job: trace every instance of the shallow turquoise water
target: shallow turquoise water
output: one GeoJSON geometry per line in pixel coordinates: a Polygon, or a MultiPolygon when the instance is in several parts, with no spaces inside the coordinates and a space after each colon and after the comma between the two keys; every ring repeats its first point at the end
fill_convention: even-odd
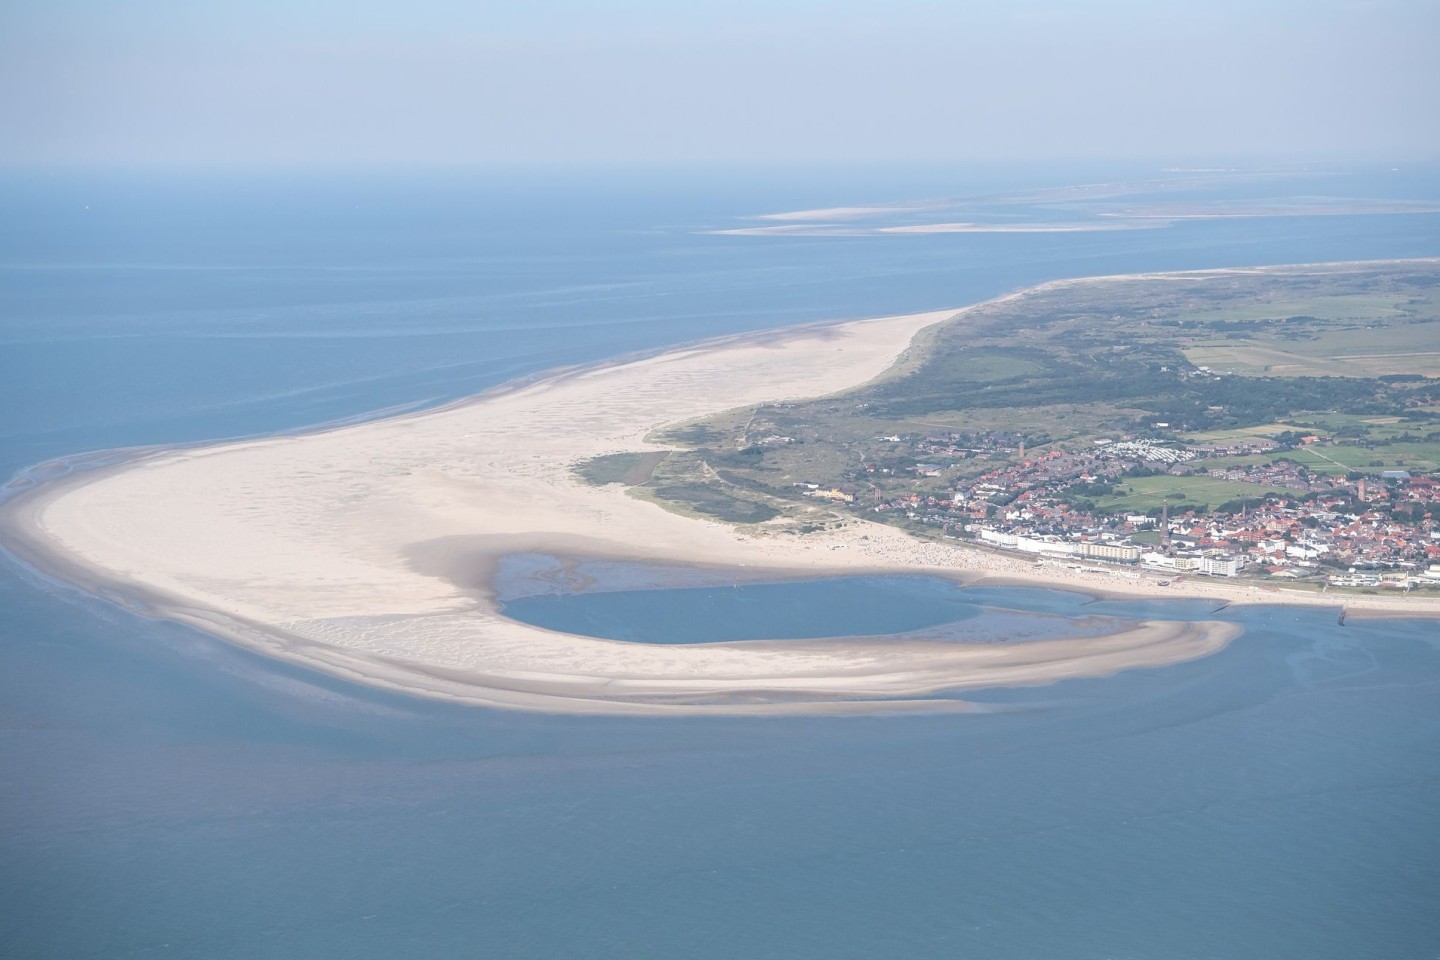
{"type": "MultiPolygon", "coordinates": [[[[0,591],[0,956],[34,958],[686,957],[691,958],[1429,958],[1439,953],[1440,633],[1433,623],[1336,621],[1332,611],[1223,611],[1247,632],[1222,653],[1195,662],[1097,680],[984,692],[990,715],[766,720],[563,718],[471,710],[372,691],[267,661],[177,626],[142,621],[4,564],[0,591]]],[[[453,396],[547,366],[787,321],[947,306],[1057,275],[1440,252],[1436,216],[1193,223],[1137,238],[1123,235],[740,241],[686,232],[766,210],[964,191],[963,175],[911,192],[883,182],[734,182],[696,202],[695,184],[571,186],[569,194],[471,184],[140,183],[120,178],[6,184],[0,198],[0,462],[6,470],[85,449],[269,431],[453,396]],[[110,199],[99,222],[75,212],[78,197],[110,199]]],[[[759,600],[755,623],[846,633],[877,605],[927,605],[932,586],[869,585],[889,600],[823,603],[833,585],[740,586],[730,592],[759,600]]],[[[1099,603],[1058,591],[964,590],[958,630],[1007,609],[1033,628],[1036,616],[1212,617],[1210,603],[1099,603]]],[[[658,592],[605,600],[638,629],[696,620],[685,596],[658,592]]],[[[599,629],[586,604],[571,604],[569,626],[599,629]]]]}

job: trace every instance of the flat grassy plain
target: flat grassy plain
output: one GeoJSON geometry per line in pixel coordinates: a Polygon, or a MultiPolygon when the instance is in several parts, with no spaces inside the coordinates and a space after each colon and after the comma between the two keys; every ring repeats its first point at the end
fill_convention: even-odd
{"type": "Polygon", "coordinates": [[[1374,377],[1415,372],[1427,376],[1440,376],[1440,350],[1423,349],[1434,344],[1431,337],[1440,335],[1440,325],[1433,330],[1405,331],[1407,337],[1385,336],[1383,344],[1363,348],[1356,345],[1332,345],[1333,348],[1354,350],[1349,354],[1329,353],[1318,355],[1259,342],[1223,342],[1201,343],[1184,348],[1185,357],[1195,365],[1240,376],[1307,376],[1374,377]],[[1408,350],[1400,340],[1423,338],[1423,343],[1412,344],[1408,350]]]}
{"type": "Polygon", "coordinates": [[[1440,443],[1393,443],[1369,447],[1354,445],[1332,445],[1314,448],[1303,448],[1288,452],[1283,455],[1314,472],[1337,476],[1352,472],[1372,474],[1386,470],[1404,470],[1414,473],[1429,473],[1440,469],[1440,443]]]}
{"type": "Polygon", "coordinates": [[[1202,476],[1158,476],[1131,478],[1118,486],[1114,495],[1096,498],[1096,506],[1105,512],[1126,512],[1143,513],[1168,502],[1171,508],[1197,509],[1205,505],[1214,508],[1227,501],[1245,499],[1255,500],[1269,493],[1285,493],[1284,488],[1253,483],[1232,481],[1202,476]]]}
{"type": "Polygon", "coordinates": [[[1307,296],[1291,297],[1257,288],[1251,302],[1205,306],[1177,312],[1174,318],[1181,321],[1203,325],[1236,321],[1254,323],[1293,317],[1309,318],[1317,320],[1368,323],[1407,316],[1409,312],[1405,304],[1411,293],[1385,292],[1316,294],[1307,296]]]}
{"type": "Polygon", "coordinates": [[[1260,439],[1270,439],[1282,434],[1300,429],[1295,423],[1270,423],[1219,430],[1201,431],[1189,434],[1184,438],[1190,442],[1200,444],[1217,444],[1241,442],[1260,439]]]}
{"type": "Polygon", "coordinates": [[[1440,375],[1440,293],[1409,290],[1377,295],[1316,297],[1256,304],[1248,307],[1195,312],[1179,318],[1183,324],[1224,335],[1191,340],[1182,348],[1187,359],[1195,365],[1243,376],[1315,376],[1374,377],[1399,374],[1440,375]]]}
{"type": "Polygon", "coordinates": [[[1363,442],[1385,443],[1404,440],[1435,431],[1440,428],[1440,419],[1430,412],[1417,411],[1415,416],[1371,416],[1333,412],[1314,414],[1299,418],[1295,421],[1298,429],[1344,436],[1363,442]]]}

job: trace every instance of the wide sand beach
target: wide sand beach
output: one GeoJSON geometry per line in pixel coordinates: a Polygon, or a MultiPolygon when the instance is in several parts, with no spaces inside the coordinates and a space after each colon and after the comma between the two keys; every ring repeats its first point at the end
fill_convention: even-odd
{"type": "MultiPolygon", "coordinates": [[[[472,576],[506,554],[531,551],[759,570],[783,577],[827,572],[900,571],[1063,587],[1092,593],[1178,595],[1144,577],[1081,573],[912,537],[892,528],[856,519],[837,531],[803,537],[764,535],[678,515],[612,487],[583,485],[572,473],[576,461],[608,453],[662,449],[646,438],[660,427],[763,401],[819,396],[853,387],[885,372],[908,348],[917,331],[965,313],[954,310],[791,329],[719,340],[518,383],[439,409],[310,433],[182,449],[142,451],[119,463],[39,483],[0,503],[0,537],[13,552],[49,574],[152,615],[188,623],[259,651],[359,681],[425,695],[506,708],[575,713],[831,713],[969,708],[962,700],[924,698],[938,692],[1096,676],[1203,656],[1222,648],[1239,630],[1224,622],[1145,622],[1099,638],[973,646],[916,639],[877,645],[862,638],[662,646],[608,641],[545,630],[505,618],[472,576]]],[[[1229,602],[1337,603],[1332,599],[1220,583],[1186,584],[1183,592],[1229,602]]],[[[1435,604],[1369,597],[1350,606],[1411,615],[1435,612],[1435,604]]]]}

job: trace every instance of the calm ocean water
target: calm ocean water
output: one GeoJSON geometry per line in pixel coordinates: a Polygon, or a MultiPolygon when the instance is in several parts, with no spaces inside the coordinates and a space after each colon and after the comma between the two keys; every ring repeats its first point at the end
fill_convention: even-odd
{"type": "MultiPolygon", "coordinates": [[[[839,958],[1437,958],[1440,950],[1440,628],[1417,622],[1336,622],[1333,613],[1272,608],[1218,614],[1244,622],[1247,633],[1220,655],[1166,669],[986,694],[990,715],[778,720],[650,720],[559,718],[463,709],[392,696],[272,663],[174,625],[144,622],[4,563],[0,580],[0,956],[22,958],[839,958]]],[[[696,233],[772,210],[984,194],[1149,175],[1154,171],[1036,170],[493,178],[17,176],[0,179],[0,475],[77,451],[263,433],[448,399],[555,365],[784,323],[954,306],[1054,277],[1129,271],[1440,254],[1440,215],[1205,220],[1136,233],[741,239],[696,233]]],[[[648,640],[838,633],[957,623],[1033,627],[1037,616],[1212,616],[1205,603],[1100,603],[1048,590],[942,591],[931,582],[886,578],[835,586],[808,584],[515,599],[515,614],[648,640]]],[[[1195,188],[1196,198],[1288,193],[1440,200],[1438,172],[1377,170],[1195,188]]]]}

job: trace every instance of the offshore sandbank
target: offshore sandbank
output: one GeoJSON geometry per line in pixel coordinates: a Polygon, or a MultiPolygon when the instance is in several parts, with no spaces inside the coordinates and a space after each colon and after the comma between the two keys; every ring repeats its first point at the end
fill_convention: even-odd
{"type": "MultiPolygon", "coordinates": [[[[985,578],[1113,594],[1177,595],[1153,582],[1034,567],[1020,560],[912,538],[895,528],[856,520],[842,531],[799,538],[768,536],[671,513],[613,487],[586,486],[573,475],[574,462],[602,454],[664,449],[645,439],[658,428],[751,404],[837,393],[883,374],[926,326],[963,315],[963,309],[799,328],[712,341],[639,359],[568,371],[506,387],[443,408],[307,434],[141,453],[124,462],[40,483],[0,504],[0,537],[14,553],[52,575],[156,616],[188,623],[259,651],[366,683],[498,707],[572,713],[829,713],[968,708],[956,699],[912,699],[939,692],[1097,676],[1204,656],[1219,649],[1239,631],[1226,622],[1144,622],[1106,637],[984,646],[918,641],[875,644],[863,638],[661,646],[602,640],[549,631],[508,619],[459,572],[483,568],[505,554],[536,551],[771,571],[786,576],[866,570],[937,573],[967,580],[985,578]]],[[[1233,585],[1186,583],[1183,595],[1211,595],[1224,602],[1336,602],[1233,585]]],[[[1424,607],[1377,600],[1368,605],[1419,614],[1424,607]]]]}

